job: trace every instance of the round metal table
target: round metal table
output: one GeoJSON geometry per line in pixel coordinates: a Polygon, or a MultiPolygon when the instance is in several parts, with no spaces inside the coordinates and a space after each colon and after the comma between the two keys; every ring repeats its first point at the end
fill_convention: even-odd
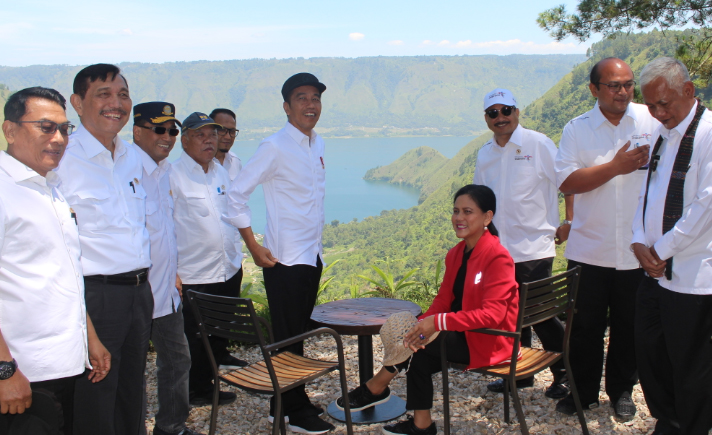
{"type": "MultiPolygon", "coordinates": [[[[358,355],[360,384],[364,384],[373,377],[373,370],[374,366],[372,336],[378,334],[381,327],[390,315],[403,311],[409,311],[416,316],[422,314],[419,306],[412,302],[403,300],[383,298],[360,298],[339,300],[316,306],[313,311],[311,319],[315,327],[330,327],[342,335],[358,335],[358,355]]],[[[392,420],[399,417],[405,413],[405,401],[392,394],[388,402],[357,412],[352,413],[352,422],[359,424],[368,424],[392,420]]],[[[328,414],[336,420],[345,421],[344,411],[337,408],[334,401],[327,408],[328,414]]]]}

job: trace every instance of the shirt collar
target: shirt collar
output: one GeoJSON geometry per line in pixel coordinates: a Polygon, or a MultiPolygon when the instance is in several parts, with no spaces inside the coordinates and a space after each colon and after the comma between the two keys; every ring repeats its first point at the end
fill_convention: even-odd
{"type": "Polygon", "coordinates": [[[672,132],[672,131],[676,131],[682,138],[686,132],[693,119],[697,109],[698,102],[696,100],[693,106],[684,120],[675,127],[671,129],[668,129],[661,125],[661,134],[665,139],[669,138],[672,132]]]}
{"type": "Polygon", "coordinates": [[[146,173],[151,177],[155,170],[160,168],[158,175],[165,173],[170,165],[167,161],[167,159],[164,159],[157,163],[138,145],[134,144],[137,151],[141,157],[144,169],[146,173]]]}
{"type": "Polygon", "coordinates": [[[15,183],[19,183],[31,179],[41,185],[46,185],[50,187],[56,187],[60,182],[58,175],[53,171],[49,171],[46,177],[43,177],[35,171],[10,155],[5,151],[0,151],[0,167],[12,178],[15,183]]]}
{"type": "Polygon", "coordinates": [[[516,128],[509,140],[509,142],[521,148],[522,144],[523,127],[522,127],[520,123],[516,128]]]}
{"type": "MultiPolygon", "coordinates": [[[[81,124],[72,135],[74,137],[75,135],[77,140],[84,150],[86,155],[90,159],[98,155],[104,151],[108,151],[108,149],[101,143],[81,124]]],[[[121,156],[126,152],[126,148],[124,145],[122,140],[118,136],[115,136],[113,141],[115,146],[114,157],[116,158],[121,156]]]]}
{"type": "MultiPolygon", "coordinates": [[[[601,111],[599,106],[598,101],[596,101],[591,118],[595,128],[600,127],[604,122],[608,121],[601,111]]],[[[621,121],[626,117],[632,118],[633,122],[637,122],[637,117],[631,103],[629,103],[621,121]]]]}
{"type": "Polygon", "coordinates": [[[316,138],[316,133],[313,129],[311,132],[311,136],[307,136],[288,121],[286,122],[285,128],[290,137],[291,137],[299,144],[301,144],[304,138],[308,138],[310,144],[316,138]]]}
{"type": "MultiPolygon", "coordinates": [[[[183,161],[187,168],[191,171],[198,171],[201,173],[205,174],[205,173],[201,165],[191,158],[184,150],[181,155],[180,160],[183,161]]],[[[214,158],[209,162],[208,173],[213,171],[215,167],[216,159],[214,158]]]]}

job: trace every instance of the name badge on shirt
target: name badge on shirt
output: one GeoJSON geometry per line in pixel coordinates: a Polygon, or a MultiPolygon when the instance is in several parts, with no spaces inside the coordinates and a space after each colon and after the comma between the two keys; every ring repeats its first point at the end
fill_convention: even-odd
{"type": "Polygon", "coordinates": [[[226,194],[225,187],[224,185],[217,187],[217,191],[219,195],[224,195],[226,194]]]}

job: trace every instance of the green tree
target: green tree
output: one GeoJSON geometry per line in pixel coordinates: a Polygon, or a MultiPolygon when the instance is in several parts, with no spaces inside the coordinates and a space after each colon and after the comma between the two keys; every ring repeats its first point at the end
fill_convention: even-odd
{"type": "Polygon", "coordinates": [[[620,31],[627,31],[640,30],[654,26],[665,29],[692,24],[703,26],[707,24],[712,16],[712,0],[581,0],[578,5],[576,14],[569,14],[563,4],[540,13],[537,21],[540,26],[549,32],[558,41],[570,36],[582,41],[588,40],[593,32],[609,36],[620,31]]]}

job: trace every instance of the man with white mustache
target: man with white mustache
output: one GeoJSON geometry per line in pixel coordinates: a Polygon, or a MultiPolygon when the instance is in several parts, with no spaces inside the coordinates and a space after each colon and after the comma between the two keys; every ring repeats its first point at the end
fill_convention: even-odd
{"type": "MultiPolygon", "coordinates": [[[[239,296],[243,272],[241,266],[242,255],[239,234],[235,228],[222,220],[222,216],[227,210],[227,190],[231,184],[228,173],[215,158],[218,138],[217,129],[222,127],[204,113],[194,112],[183,121],[181,141],[184,153],[173,163],[170,175],[171,194],[174,201],[174,221],[176,229],[178,256],[178,271],[184,292],[191,290],[214,295],[235,297],[239,296]]],[[[190,405],[205,406],[212,402],[213,388],[220,388],[212,383],[212,374],[209,358],[198,335],[198,326],[190,307],[183,305],[184,324],[192,361],[189,377],[190,405]]],[[[212,351],[218,363],[231,355],[227,350],[228,340],[210,336],[212,351]]],[[[219,404],[232,403],[237,398],[234,392],[220,391],[219,404]]]]}
{"type": "Polygon", "coordinates": [[[86,306],[100,340],[111,354],[111,371],[103,382],[94,384],[85,375],[76,382],[75,435],[113,435],[136,434],[143,423],[143,381],[153,308],[153,297],[147,277],[150,265],[149,236],[145,226],[146,206],[141,158],[134,146],[119,138],[118,134],[129,120],[132,105],[127,82],[116,65],[96,64],[82,69],[75,77],[71,102],[82,124],[70,138],[65,154],[57,170],[63,183],[58,187],[69,203],[78,226],[84,277],[86,306]]]}
{"type": "MultiPolygon", "coordinates": [[[[498,88],[488,93],[484,98],[484,120],[494,135],[478,152],[473,183],[489,186],[495,193],[497,200],[497,212],[493,220],[499,231],[500,242],[509,252],[515,263],[515,279],[521,289],[522,284],[550,277],[555,255],[555,243],[559,244],[566,240],[570,222],[565,219],[559,227],[558,191],[554,163],[557,150],[553,142],[543,134],[522,127],[519,123],[519,111],[515,98],[509,90],[498,88]]],[[[546,350],[562,352],[564,329],[557,317],[535,325],[534,329],[546,350]]],[[[569,393],[565,383],[565,368],[562,360],[552,366],[553,381],[544,394],[551,399],[561,399],[569,393]]],[[[531,326],[522,330],[521,346],[532,347],[531,326]]],[[[501,393],[505,391],[504,380],[500,379],[487,385],[490,391],[501,393]]],[[[517,389],[534,386],[534,376],[516,381],[517,389]]],[[[568,206],[572,199],[572,195],[566,198],[568,206]]]]}

